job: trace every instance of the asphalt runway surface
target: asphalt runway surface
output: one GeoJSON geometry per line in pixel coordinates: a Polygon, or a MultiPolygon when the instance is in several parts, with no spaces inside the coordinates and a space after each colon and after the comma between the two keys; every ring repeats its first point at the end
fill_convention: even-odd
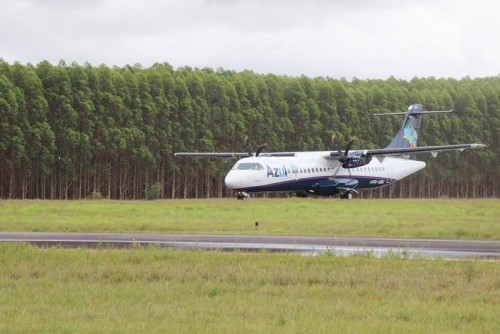
{"type": "Polygon", "coordinates": [[[96,248],[128,248],[140,246],[154,246],[164,248],[182,248],[186,249],[256,251],[296,252],[312,255],[326,253],[345,255],[360,253],[370,253],[376,256],[391,254],[414,257],[423,257],[453,259],[458,258],[473,258],[500,259],[500,241],[494,240],[462,240],[399,238],[341,237],[301,236],[279,236],[259,235],[257,230],[255,235],[188,235],[166,234],[126,233],[69,233],[47,232],[0,232],[0,242],[25,242],[42,247],[54,247],[75,248],[79,247],[96,248]]]}

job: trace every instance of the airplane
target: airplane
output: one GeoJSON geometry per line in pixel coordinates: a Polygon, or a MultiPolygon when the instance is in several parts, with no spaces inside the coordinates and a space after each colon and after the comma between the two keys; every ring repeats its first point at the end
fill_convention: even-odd
{"type": "Polygon", "coordinates": [[[235,191],[238,199],[249,198],[251,193],[270,192],[289,192],[301,197],[310,195],[317,196],[338,196],[344,199],[352,199],[360,189],[371,189],[383,187],[394,183],[425,168],[426,162],[415,160],[415,154],[430,152],[434,158],[441,151],[457,150],[461,151],[471,148],[483,148],[487,145],[477,143],[417,147],[422,115],[449,113],[453,110],[441,111],[424,111],[421,104],[413,104],[404,112],[374,114],[378,116],[405,115],[401,128],[388,146],[381,149],[351,150],[353,140],[349,141],[343,152],[336,143],[333,151],[285,152],[261,152],[266,146],[262,146],[255,152],[224,153],[210,152],[177,152],[175,156],[197,157],[206,158],[239,158],[225,177],[225,183],[228,188],[235,191]]]}

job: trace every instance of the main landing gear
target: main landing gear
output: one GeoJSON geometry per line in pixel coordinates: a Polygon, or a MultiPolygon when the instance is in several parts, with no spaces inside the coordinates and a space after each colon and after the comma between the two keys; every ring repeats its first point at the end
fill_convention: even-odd
{"type": "Polygon", "coordinates": [[[354,195],[353,192],[349,191],[345,192],[341,194],[340,193],[340,197],[341,199],[345,199],[349,200],[353,199],[354,195]]]}
{"type": "Polygon", "coordinates": [[[249,198],[250,196],[249,194],[243,191],[238,191],[237,194],[237,200],[243,200],[249,198]]]}

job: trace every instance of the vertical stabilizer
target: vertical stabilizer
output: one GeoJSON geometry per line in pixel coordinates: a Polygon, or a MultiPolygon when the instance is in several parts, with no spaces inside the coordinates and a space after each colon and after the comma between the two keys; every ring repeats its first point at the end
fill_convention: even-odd
{"type": "Polygon", "coordinates": [[[391,142],[386,148],[408,148],[417,147],[417,146],[421,124],[421,119],[422,115],[431,114],[436,114],[449,113],[453,110],[443,111],[424,111],[421,104],[412,104],[406,112],[387,113],[381,114],[374,114],[378,116],[399,115],[404,115],[404,119],[401,128],[391,142]]]}
{"type": "Polygon", "coordinates": [[[412,104],[404,114],[404,119],[401,128],[391,142],[386,148],[407,148],[416,147],[418,142],[421,119],[422,105],[418,104],[412,104]]]}

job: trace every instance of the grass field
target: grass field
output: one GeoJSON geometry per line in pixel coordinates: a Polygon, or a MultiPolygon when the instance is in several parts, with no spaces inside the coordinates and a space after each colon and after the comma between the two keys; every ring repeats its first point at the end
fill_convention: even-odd
{"type": "Polygon", "coordinates": [[[184,251],[152,248],[127,250],[40,249],[24,244],[0,244],[0,332],[7,333],[377,333],[498,333],[500,328],[500,270],[497,262],[467,260],[453,261],[397,258],[393,257],[377,258],[367,255],[340,257],[329,255],[306,257],[294,254],[184,251]]]}
{"type": "Polygon", "coordinates": [[[500,239],[500,199],[472,200],[363,200],[343,201],[331,199],[255,199],[244,201],[229,199],[191,200],[130,201],[0,201],[0,231],[65,231],[88,232],[140,232],[232,234],[256,234],[316,235],[337,236],[345,235],[356,236],[390,236],[413,237],[500,239]],[[254,222],[259,221],[259,230],[255,231],[254,222]]]}
{"type": "MultiPolygon", "coordinates": [[[[500,269],[498,261],[460,260],[456,261],[413,259],[394,254],[380,258],[367,254],[343,257],[330,254],[309,257],[296,254],[210,252],[136,247],[129,250],[107,249],[41,249],[22,243],[0,243],[0,333],[336,333],[499,333],[500,328],[500,269]]],[[[500,239],[500,200],[363,200],[349,201],[302,199],[260,199],[248,201],[220,200],[113,201],[0,201],[0,231],[50,231],[204,233],[317,235],[354,235],[500,239]],[[260,221],[259,230],[255,230],[254,221],[260,221]]]]}

